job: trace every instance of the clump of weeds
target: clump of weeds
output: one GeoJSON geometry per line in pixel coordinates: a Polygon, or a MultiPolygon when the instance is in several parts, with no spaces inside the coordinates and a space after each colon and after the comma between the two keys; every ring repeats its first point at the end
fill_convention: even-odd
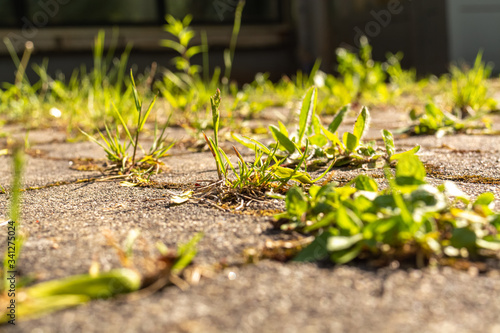
{"type": "Polygon", "coordinates": [[[115,131],[111,130],[109,126],[105,123],[105,133],[99,132],[102,142],[82,130],[83,134],[103,148],[106,153],[110,165],[108,169],[110,173],[126,180],[122,185],[129,186],[135,186],[149,183],[151,175],[159,172],[164,164],[160,159],[167,156],[167,153],[175,143],[165,146],[165,131],[168,125],[168,121],[160,130],[157,121],[155,121],[154,134],[154,140],[149,150],[146,152],[140,143],[140,136],[156,101],[156,97],[152,100],[147,109],[143,108],[143,103],[140,99],[132,73],[130,73],[133,94],[137,113],[137,120],[135,131],[131,131],[127,125],[119,110],[115,107],[115,113],[117,118],[115,131]],[[119,129],[120,126],[125,133],[126,140],[122,141],[119,129]],[[142,155],[140,158],[137,151],[142,149],[142,155]]]}
{"type": "MultiPolygon", "coordinates": [[[[327,126],[323,125],[321,119],[316,113],[318,91],[316,87],[311,87],[304,96],[299,116],[298,130],[289,132],[286,126],[279,121],[278,126],[270,125],[269,130],[275,142],[267,146],[248,137],[233,134],[233,138],[243,145],[251,149],[260,149],[269,156],[272,151],[274,156],[282,160],[280,164],[287,166],[302,166],[307,172],[307,168],[316,168],[330,163],[330,167],[353,166],[379,167],[385,165],[394,153],[378,148],[374,142],[363,143],[362,139],[369,127],[370,119],[370,114],[367,108],[363,107],[357,118],[352,132],[345,132],[340,137],[338,130],[349,110],[349,106],[343,107],[336,115],[331,123],[327,126]]],[[[387,146],[394,147],[393,136],[387,131],[383,131],[383,138],[387,146]]],[[[411,151],[418,152],[418,146],[411,151]]]]}
{"type": "Polygon", "coordinates": [[[419,112],[414,109],[410,110],[410,118],[413,123],[408,127],[398,130],[403,133],[407,133],[413,135],[434,135],[437,137],[442,137],[445,135],[463,133],[469,134],[474,133],[492,133],[492,125],[489,119],[480,114],[476,114],[463,119],[451,113],[445,111],[439,108],[434,103],[428,103],[425,107],[424,112],[419,112]]]}
{"type": "Polygon", "coordinates": [[[451,78],[453,110],[454,115],[461,118],[477,115],[475,114],[480,111],[488,111],[496,109],[497,102],[489,96],[488,85],[488,78],[491,76],[492,66],[484,63],[482,60],[482,52],[480,52],[476,58],[472,68],[454,65],[450,67],[451,78]]]}
{"type": "Polygon", "coordinates": [[[0,92],[0,112],[10,121],[23,121],[31,127],[50,126],[64,126],[70,135],[75,124],[87,129],[99,119],[115,117],[111,100],[118,106],[123,114],[130,114],[133,108],[131,100],[132,89],[123,89],[127,82],[126,69],[131,48],[129,44],[119,58],[114,56],[118,40],[117,29],[112,38],[108,52],[105,52],[105,33],[101,29],[95,38],[93,54],[94,65],[92,69],[88,70],[83,65],[73,71],[72,75],[67,79],[62,73],[52,77],[48,72],[48,60],[44,59],[41,64],[33,64],[31,67],[39,80],[32,83],[27,75],[30,57],[35,47],[32,42],[27,42],[22,57],[18,57],[15,48],[7,37],[4,41],[16,67],[16,79],[14,84],[3,83],[4,90],[0,92]]]}
{"type": "Polygon", "coordinates": [[[236,167],[228,156],[220,146],[218,137],[220,121],[220,113],[219,109],[221,99],[220,92],[218,89],[216,94],[211,98],[211,102],[213,119],[214,137],[212,138],[205,135],[205,139],[215,160],[218,174],[218,181],[197,190],[197,198],[216,198],[216,202],[220,204],[225,201],[242,203],[239,207],[243,209],[243,204],[249,200],[263,200],[267,191],[285,191],[288,187],[288,181],[294,181],[303,184],[312,184],[322,178],[328,170],[319,177],[313,180],[307,172],[298,171],[304,162],[307,155],[303,152],[301,159],[294,168],[290,168],[282,166],[286,158],[277,158],[277,146],[272,150],[257,141],[250,139],[255,145],[251,148],[255,154],[254,162],[246,162],[237,148],[233,147],[238,163],[236,167]]]}
{"type": "Polygon", "coordinates": [[[314,240],[295,257],[295,261],[313,261],[329,258],[336,263],[346,263],[356,259],[365,259],[387,264],[395,260],[401,261],[413,258],[419,268],[427,263],[455,265],[464,260],[479,260],[490,257],[497,258],[500,254],[500,214],[493,211],[495,197],[490,193],[483,193],[473,201],[452,182],[446,182],[439,186],[432,186],[425,181],[426,172],[424,166],[415,154],[405,154],[400,157],[394,175],[387,167],[385,175],[390,186],[384,190],[380,190],[375,180],[365,175],[359,175],[346,186],[338,187],[333,183],[321,187],[314,185],[309,188],[309,195],[297,187],[290,189],[286,196],[286,212],[277,216],[277,225],[283,230],[295,230],[307,236],[314,236],[314,240]]]}
{"type": "Polygon", "coordinates": [[[335,166],[353,165],[358,166],[370,164],[375,167],[379,161],[385,165],[388,161],[394,161],[404,154],[417,152],[420,147],[416,147],[409,152],[396,154],[392,134],[387,131],[383,131],[383,138],[386,144],[386,151],[374,147],[374,143],[364,144],[361,140],[368,127],[369,119],[369,111],[364,107],[355,124],[353,133],[345,132],[341,140],[336,132],[349,108],[342,109],[327,129],[322,125],[319,117],[315,114],[317,94],[317,88],[311,87],[305,95],[300,112],[298,131],[290,133],[283,124],[279,122],[279,127],[270,125],[270,132],[275,140],[272,144],[266,145],[249,137],[233,134],[233,138],[238,142],[254,151],[255,157],[252,163],[246,162],[240,152],[233,146],[237,159],[237,168],[219,145],[218,136],[220,120],[220,91],[211,99],[214,133],[214,138],[205,137],[216,163],[219,181],[206,187],[204,195],[211,195],[217,197],[219,203],[229,198],[241,200],[242,205],[245,199],[257,199],[263,197],[266,192],[282,192],[287,190],[290,181],[309,186],[319,181],[335,166]],[[330,163],[321,175],[314,179],[307,169],[314,169],[330,163]]]}

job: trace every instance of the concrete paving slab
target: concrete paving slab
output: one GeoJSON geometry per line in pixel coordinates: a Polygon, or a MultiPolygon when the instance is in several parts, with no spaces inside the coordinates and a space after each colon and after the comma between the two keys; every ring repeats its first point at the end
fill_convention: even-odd
{"type": "MultiPolygon", "coordinates": [[[[63,311],[32,321],[19,323],[15,328],[0,327],[7,332],[148,332],[165,330],[175,332],[348,332],[371,331],[396,332],[497,332],[500,328],[499,267],[479,276],[472,270],[468,273],[447,268],[418,270],[397,268],[369,269],[359,263],[343,266],[282,263],[264,261],[256,265],[231,266],[185,291],[170,287],[136,302],[125,302],[118,300],[96,301],[84,306],[63,311]]],[[[215,180],[217,176],[214,162],[210,152],[189,152],[184,149],[172,149],[172,156],[163,159],[169,169],[153,178],[165,188],[121,187],[118,181],[106,182],[70,183],[79,179],[100,176],[98,171],[79,171],[70,169],[70,160],[77,158],[103,159],[104,154],[100,148],[89,142],[67,143],[56,140],[40,140],[32,148],[42,152],[34,157],[28,157],[24,179],[25,186],[42,186],[58,182],[70,182],[65,185],[28,191],[23,194],[23,228],[29,235],[19,260],[19,269],[24,274],[31,274],[41,281],[87,272],[92,262],[97,261],[103,270],[121,266],[116,254],[103,235],[108,233],[121,243],[131,229],[141,230],[141,237],[137,240],[134,256],[138,262],[157,253],[154,246],[158,240],[171,247],[186,241],[199,231],[204,233],[195,262],[203,266],[221,262],[244,262],[244,249],[262,246],[267,240],[288,239],[292,236],[272,230],[270,218],[258,213],[263,209],[283,209],[283,204],[275,201],[255,204],[251,215],[224,211],[192,201],[180,206],[169,206],[170,194],[181,192],[183,186],[204,180],[215,180]]],[[[500,199],[499,170],[500,159],[499,136],[474,136],[458,135],[438,139],[432,136],[397,138],[396,146],[406,150],[420,143],[423,147],[420,158],[437,171],[428,180],[434,185],[449,179],[455,180],[462,190],[474,197],[485,191],[493,191],[500,199]]],[[[334,170],[333,179],[343,184],[361,173],[377,175],[377,182],[383,184],[382,171],[343,168],[334,170]]],[[[377,138],[383,125],[399,124],[402,115],[384,111],[388,120],[374,122],[371,134],[377,138]]],[[[0,185],[10,182],[9,157],[1,156],[0,185]]],[[[0,218],[5,219],[8,211],[8,195],[0,195],[0,218]]],[[[174,129],[172,136],[184,138],[183,129],[174,129]]],[[[2,228],[0,238],[7,236],[2,228]]],[[[352,123],[344,127],[352,131],[352,123]]]]}
{"type": "Polygon", "coordinates": [[[500,291],[499,275],[475,276],[449,269],[435,270],[430,269],[418,270],[385,269],[374,271],[360,267],[344,266],[322,268],[312,264],[282,264],[264,261],[256,265],[227,269],[212,279],[208,279],[184,292],[174,287],[166,289],[147,298],[132,302],[122,302],[115,300],[93,302],[89,305],[67,310],[36,320],[24,323],[13,329],[7,328],[6,332],[138,332],[166,331],[171,332],[368,332],[496,332],[500,326],[498,315],[500,308],[500,301],[497,296],[500,291]]]}

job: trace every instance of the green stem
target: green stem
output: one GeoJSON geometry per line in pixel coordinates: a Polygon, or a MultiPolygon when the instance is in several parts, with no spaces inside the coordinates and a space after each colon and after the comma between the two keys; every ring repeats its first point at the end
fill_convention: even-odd
{"type": "Polygon", "coordinates": [[[208,39],[206,30],[203,30],[201,34],[202,49],[203,55],[203,77],[206,84],[210,83],[209,82],[209,68],[208,39]]]}
{"type": "Polygon", "coordinates": [[[232,65],[234,58],[235,50],[239,33],[240,32],[241,24],[242,12],[244,8],[245,4],[245,0],[240,0],[236,8],[233,29],[230,44],[229,50],[225,50],[226,56],[228,51],[229,53],[227,58],[225,57],[225,65],[224,83],[229,85],[229,81],[232,69],[232,65]]]}
{"type": "Polygon", "coordinates": [[[22,58],[19,64],[18,70],[16,74],[15,83],[16,87],[20,88],[23,80],[24,80],[25,76],[25,72],[32,52],[34,47],[32,42],[28,41],[25,45],[25,50],[23,54],[22,58]]]}
{"type": "Polygon", "coordinates": [[[133,149],[132,163],[129,170],[130,170],[135,166],[135,162],[137,147],[139,140],[140,129],[142,110],[142,105],[141,108],[139,111],[138,121],[136,133],[135,137],[134,150],[133,149]]]}

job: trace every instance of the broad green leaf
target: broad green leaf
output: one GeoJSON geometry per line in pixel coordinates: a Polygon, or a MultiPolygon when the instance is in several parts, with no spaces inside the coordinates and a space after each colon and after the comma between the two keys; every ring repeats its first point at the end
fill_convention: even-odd
{"type": "Polygon", "coordinates": [[[420,146],[418,145],[408,151],[392,155],[390,158],[390,161],[396,161],[406,156],[413,155],[414,155],[420,150],[420,146]]]}
{"type": "Polygon", "coordinates": [[[425,110],[426,114],[433,119],[434,119],[439,122],[443,119],[444,115],[442,110],[439,109],[436,105],[432,103],[428,103],[427,105],[426,103],[425,110]]]}
{"type": "MultiPolygon", "coordinates": [[[[364,191],[358,191],[355,195],[354,201],[352,203],[354,207],[350,208],[358,214],[364,214],[366,215],[360,215],[360,217],[363,221],[363,223],[372,222],[371,217],[365,214],[364,212],[374,208],[373,200],[378,196],[378,192],[364,191]]],[[[376,216],[374,220],[378,219],[376,216]]]]}
{"type": "Polygon", "coordinates": [[[283,133],[275,126],[274,125],[270,125],[269,127],[272,133],[276,140],[280,144],[291,154],[295,153],[296,148],[294,143],[283,133]]]}
{"type": "Polygon", "coordinates": [[[309,189],[309,194],[313,199],[316,198],[316,197],[318,193],[322,187],[317,185],[311,185],[311,187],[309,189]]]}
{"type": "Polygon", "coordinates": [[[363,235],[361,234],[357,234],[352,236],[347,237],[343,236],[332,236],[328,238],[327,245],[327,250],[331,252],[339,251],[347,249],[351,247],[363,239],[363,235]]]}
{"type": "Polygon", "coordinates": [[[310,128],[313,116],[315,112],[317,100],[317,87],[311,87],[307,92],[304,97],[302,104],[299,121],[298,145],[300,145],[305,134],[310,132],[310,128]]]}
{"type": "Polygon", "coordinates": [[[368,109],[365,107],[363,107],[356,121],[354,126],[353,133],[358,139],[360,141],[363,137],[365,133],[369,126],[370,119],[370,115],[368,109]]]}
{"type": "Polygon", "coordinates": [[[417,185],[426,184],[425,180],[426,172],[425,168],[423,164],[417,156],[413,155],[407,155],[400,158],[396,167],[396,183],[399,185],[417,185]]]}
{"type": "Polygon", "coordinates": [[[395,154],[395,148],[394,139],[392,133],[389,131],[384,129],[383,131],[382,129],[382,136],[385,144],[387,155],[388,153],[389,158],[395,154]]]}
{"type": "Polygon", "coordinates": [[[330,255],[330,259],[334,262],[340,264],[344,264],[349,262],[356,258],[362,250],[363,246],[362,242],[358,242],[356,245],[348,249],[343,250],[334,252],[330,255]]]}
{"type": "Polygon", "coordinates": [[[378,241],[380,241],[382,235],[386,233],[397,225],[398,220],[395,218],[389,218],[385,219],[380,219],[374,222],[367,225],[363,230],[363,234],[365,239],[370,239],[374,238],[378,241]]]}
{"type": "Polygon", "coordinates": [[[345,132],[343,136],[343,141],[346,148],[349,152],[354,152],[358,146],[359,144],[359,138],[356,136],[348,132],[345,132]]]}
{"type": "Polygon", "coordinates": [[[409,114],[409,116],[412,121],[416,121],[419,117],[419,115],[417,115],[417,111],[414,109],[412,109],[409,114]]]}
{"type": "Polygon", "coordinates": [[[311,129],[312,127],[311,135],[313,134],[317,135],[322,133],[322,126],[320,117],[316,114],[314,114],[312,118],[311,129]]]}
{"type": "MultiPolygon", "coordinates": [[[[334,211],[325,215],[325,216],[315,223],[311,225],[309,225],[304,228],[304,232],[307,233],[317,230],[321,228],[325,228],[335,223],[337,219],[337,215],[335,211],[334,211]]],[[[325,207],[326,203],[325,205],[322,201],[315,206],[313,210],[315,214],[318,214],[318,210],[319,211],[323,210],[323,208],[327,208],[324,210],[328,210],[328,207],[325,207]]]]}
{"type": "Polygon", "coordinates": [[[293,187],[287,192],[285,201],[286,207],[288,214],[299,219],[307,212],[308,206],[308,202],[307,198],[299,187],[293,187]]]}
{"type": "Polygon", "coordinates": [[[447,202],[445,197],[436,187],[426,184],[420,186],[414,190],[410,193],[409,198],[407,196],[405,200],[409,200],[414,205],[422,209],[427,210],[431,210],[437,212],[441,211],[447,207],[447,202]]]}
{"type": "Polygon", "coordinates": [[[321,134],[316,134],[308,138],[310,142],[310,144],[319,147],[323,147],[327,145],[328,143],[328,139],[325,135],[321,134]]]}
{"type": "Polygon", "coordinates": [[[452,236],[450,240],[450,245],[458,249],[465,248],[469,250],[474,249],[476,244],[477,238],[475,232],[467,228],[455,228],[452,232],[452,236]]]}
{"type": "Polygon", "coordinates": [[[297,262],[308,262],[319,261],[324,259],[328,256],[327,243],[328,238],[332,235],[327,230],[320,235],[315,238],[315,240],[299,253],[293,260],[297,262]]]}
{"type": "Polygon", "coordinates": [[[359,217],[354,214],[351,210],[341,204],[337,209],[336,214],[336,224],[339,229],[347,231],[351,235],[359,233],[363,225],[359,217]]]}
{"type": "Polygon", "coordinates": [[[347,106],[345,106],[337,113],[332,122],[328,127],[328,131],[332,133],[335,133],[338,129],[344,118],[346,114],[349,110],[350,108],[348,104],[347,106]]]}
{"type": "Polygon", "coordinates": [[[327,139],[335,144],[338,140],[339,141],[338,137],[333,133],[331,132],[327,129],[321,124],[320,125],[323,133],[327,138],[327,139]]]}
{"type": "Polygon", "coordinates": [[[366,175],[358,175],[354,180],[354,184],[356,189],[364,191],[378,192],[378,186],[374,179],[366,175]]]}
{"type": "Polygon", "coordinates": [[[495,197],[493,193],[489,192],[485,192],[485,193],[480,194],[477,198],[474,203],[474,205],[480,205],[489,206],[493,204],[495,200],[495,197]]]}
{"type": "Polygon", "coordinates": [[[288,137],[289,137],[289,134],[287,129],[285,125],[280,121],[278,121],[279,129],[281,133],[288,137]]]}

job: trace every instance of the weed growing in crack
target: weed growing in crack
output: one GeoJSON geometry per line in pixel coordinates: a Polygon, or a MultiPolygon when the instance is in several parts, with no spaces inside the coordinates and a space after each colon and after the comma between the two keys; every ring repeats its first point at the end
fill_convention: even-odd
{"type": "Polygon", "coordinates": [[[492,110],[496,108],[496,101],[489,96],[487,79],[491,76],[492,66],[485,64],[482,60],[482,52],[479,52],[472,68],[461,67],[454,65],[450,67],[452,91],[451,91],[454,108],[453,112],[456,117],[463,118],[473,116],[480,110],[492,110]]]}
{"type": "Polygon", "coordinates": [[[360,175],[343,187],[336,187],[335,183],[322,186],[311,185],[308,196],[300,189],[296,187],[289,190],[286,196],[286,212],[277,216],[279,226],[284,230],[295,230],[308,235],[315,235],[315,240],[296,257],[295,261],[312,261],[328,258],[337,263],[346,263],[356,258],[365,259],[377,258],[387,262],[409,258],[416,258],[417,266],[422,267],[426,262],[435,263],[446,263],[453,259],[494,257],[500,255],[500,213],[493,211],[494,199],[493,193],[483,193],[473,201],[453,183],[447,182],[437,187],[428,184],[425,180],[426,173],[423,164],[415,154],[405,154],[399,158],[394,176],[390,170],[386,168],[386,177],[390,187],[380,191],[375,180],[365,175],[360,175]]]}
{"type": "Polygon", "coordinates": [[[434,103],[430,103],[425,106],[425,111],[422,113],[418,113],[414,108],[410,113],[410,118],[414,124],[400,130],[400,132],[407,133],[414,135],[434,135],[437,137],[443,137],[444,135],[462,133],[471,133],[474,131],[481,133],[487,133],[492,131],[491,124],[488,119],[483,117],[483,114],[479,113],[464,119],[458,117],[437,107],[434,103]]]}
{"type": "Polygon", "coordinates": [[[300,172],[299,169],[304,163],[306,156],[307,149],[303,152],[294,169],[281,166],[287,158],[277,158],[276,154],[278,147],[276,146],[271,150],[264,145],[252,139],[247,139],[254,144],[252,147],[255,153],[255,158],[253,163],[245,162],[240,152],[233,146],[235,152],[238,159],[238,171],[234,166],[230,159],[223,150],[219,147],[218,135],[220,116],[219,108],[220,104],[220,90],[211,98],[214,129],[214,139],[204,136],[216,162],[217,169],[219,180],[223,182],[226,187],[243,191],[247,188],[257,188],[264,189],[272,187],[282,188],[287,184],[289,180],[296,181],[303,184],[311,184],[322,178],[326,173],[314,180],[310,176],[307,172],[300,172]],[[233,180],[229,174],[231,170],[234,178],[233,180]]]}
{"type": "MultiPolygon", "coordinates": [[[[283,161],[286,166],[302,165],[306,171],[308,167],[325,165],[330,163],[330,167],[336,167],[348,165],[355,166],[361,166],[365,165],[375,167],[385,165],[391,156],[383,150],[376,147],[374,142],[364,143],[362,139],[369,127],[370,114],[367,108],[363,107],[357,118],[352,132],[345,132],[340,138],[338,131],[350,107],[343,107],[328,126],[323,125],[320,118],[316,113],[317,95],[317,88],[311,87],[305,95],[300,112],[298,129],[290,134],[285,125],[279,122],[278,126],[271,125],[269,128],[275,142],[267,147],[263,144],[244,136],[233,134],[233,138],[243,145],[251,149],[260,149],[269,155],[273,150],[275,156],[283,161]]],[[[391,135],[383,135],[384,140],[392,140],[390,145],[395,146],[391,135]]]]}
{"type": "Polygon", "coordinates": [[[160,171],[160,167],[164,164],[159,160],[166,156],[174,143],[165,147],[165,131],[169,121],[159,130],[157,121],[155,121],[154,138],[153,144],[147,152],[142,147],[139,139],[142,132],[156,101],[156,97],[152,100],[147,109],[143,109],[143,104],[139,96],[131,70],[130,75],[134,99],[137,112],[137,124],[134,133],[129,129],[119,110],[115,107],[116,116],[118,120],[116,124],[116,129],[114,133],[105,123],[105,134],[99,131],[99,134],[104,143],[102,143],[89,134],[81,130],[90,140],[96,143],[103,148],[111,165],[111,171],[121,175],[129,181],[124,184],[128,186],[133,186],[149,182],[149,176],[160,171]],[[122,141],[119,130],[117,129],[121,126],[128,140],[122,141]],[[137,154],[138,147],[144,152],[140,159],[137,154]],[[129,153],[129,149],[132,149],[132,157],[129,153]]]}

